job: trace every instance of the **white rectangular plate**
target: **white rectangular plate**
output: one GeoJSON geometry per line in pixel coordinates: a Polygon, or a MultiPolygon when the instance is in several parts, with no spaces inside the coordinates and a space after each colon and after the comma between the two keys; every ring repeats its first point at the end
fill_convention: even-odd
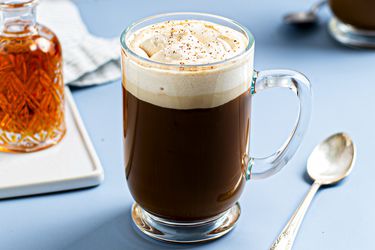
{"type": "Polygon", "coordinates": [[[67,128],[67,133],[60,143],[48,149],[33,153],[0,153],[0,199],[22,196],[54,192],[81,188],[99,185],[104,178],[104,174],[101,164],[81,119],[70,90],[66,86],[65,90],[66,104],[66,111],[65,115],[67,128]]]}

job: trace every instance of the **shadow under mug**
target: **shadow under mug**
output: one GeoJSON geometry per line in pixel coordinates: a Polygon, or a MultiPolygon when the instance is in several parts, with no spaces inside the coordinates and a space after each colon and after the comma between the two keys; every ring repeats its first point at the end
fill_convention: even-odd
{"type": "Polygon", "coordinates": [[[331,35],[339,42],[345,45],[354,47],[375,48],[375,20],[374,16],[375,10],[375,2],[372,0],[328,0],[330,7],[334,15],[328,25],[331,35]]]}
{"type": "Polygon", "coordinates": [[[238,201],[247,180],[265,178],[274,174],[287,164],[298,148],[309,123],[311,108],[311,88],[309,80],[302,74],[289,70],[269,70],[257,72],[253,69],[254,47],[254,38],[246,28],[234,21],[223,17],[200,13],[169,13],[143,19],[127,28],[121,36],[122,54],[124,131],[125,165],[126,179],[131,193],[136,202],[132,208],[132,219],[139,230],[147,235],[160,240],[183,243],[211,240],[219,237],[229,232],[239,219],[240,211],[238,201]],[[143,27],[170,20],[202,20],[226,26],[242,33],[247,39],[248,43],[245,52],[224,61],[200,65],[178,65],[159,63],[140,56],[130,49],[125,41],[143,27]],[[299,99],[299,113],[296,124],[285,144],[273,154],[263,158],[249,157],[250,120],[251,102],[252,96],[268,89],[277,87],[290,89],[299,99]]]}

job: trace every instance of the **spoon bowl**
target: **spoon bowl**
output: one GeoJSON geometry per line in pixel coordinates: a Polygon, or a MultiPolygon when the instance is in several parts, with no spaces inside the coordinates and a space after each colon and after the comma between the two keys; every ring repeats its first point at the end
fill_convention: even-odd
{"type": "Polygon", "coordinates": [[[338,133],[331,136],[315,147],[308,160],[307,165],[307,171],[310,177],[317,182],[322,185],[333,184],[341,180],[350,174],[354,164],[355,158],[355,152],[356,152],[354,143],[348,135],[344,133],[338,133]]]}
{"type": "Polygon", "coordinates": [[[318,18],[315,13],[311,12],[294,12],[296,13],[291,13],[284,16],[284,22],[288,24],[301,26],[305,26],[317,24],[318,20],[318,18]]]}
{"type": "Polygon", "coordinates": [[[291,13],[284,16],[284,22],[288,24],[293,25],[297,27],[309,27],[314,25],[318,23],[319,22],[319,18],[318,13],[322,6],[326,5],[328,1],[329,0],[320,0],[320,1],[314,4],[308,11],[291,13]]]}

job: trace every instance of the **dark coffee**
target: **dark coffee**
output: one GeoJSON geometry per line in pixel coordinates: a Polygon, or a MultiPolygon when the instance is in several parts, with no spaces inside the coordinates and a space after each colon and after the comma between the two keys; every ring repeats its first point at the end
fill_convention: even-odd
{"type": "Polygon", "coordinates": [[[375,30],[375,0],[330,0],[329,3],[332,10],[335,16],[343,22],[351,25],[357,28],[367,30],[375,30]]]}
{"type": "Polygon", "coordinates": [[[250,126],[251,95],[249,91],[222,105],[213,108],[193,109],[188,110],[165,108],[148,103],[139,99],[123,88],[124,131],[126,176],[128,185],[133,197],[146,211],[163,218],[176,221],[194,221],[207,219],[217,215],[229,209],[238,199],[243,189],[245,181],[243,173],[243,158],[247,151],[250,126]]]}

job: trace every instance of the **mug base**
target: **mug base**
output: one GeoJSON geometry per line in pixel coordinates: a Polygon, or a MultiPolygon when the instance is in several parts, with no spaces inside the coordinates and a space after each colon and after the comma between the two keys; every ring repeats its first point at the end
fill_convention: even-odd
{"type": "Polygon", "coordinates": [[[211,219],[197,222],[182,223],[168,220],[158,217],[149,213],[136,203],[133,204],[131,214],[133,222],[140,231],[146,235],[155,239],[175,243],[194,243],[207,241],[216,239],[230,232],[234,227],[240,216],[241,211],[238,201],[235,205],[223,213],[211,219]]]}
{"type": "Polygon", "coordinates": [[[329,31],[333,38],[339,42],[343,44],[351,47],[370,48],[375,49],[375,31],[366,30],[362,30],[348,24],[343,23],[335,17],[332,17],[328,25],[329,31]]]}

